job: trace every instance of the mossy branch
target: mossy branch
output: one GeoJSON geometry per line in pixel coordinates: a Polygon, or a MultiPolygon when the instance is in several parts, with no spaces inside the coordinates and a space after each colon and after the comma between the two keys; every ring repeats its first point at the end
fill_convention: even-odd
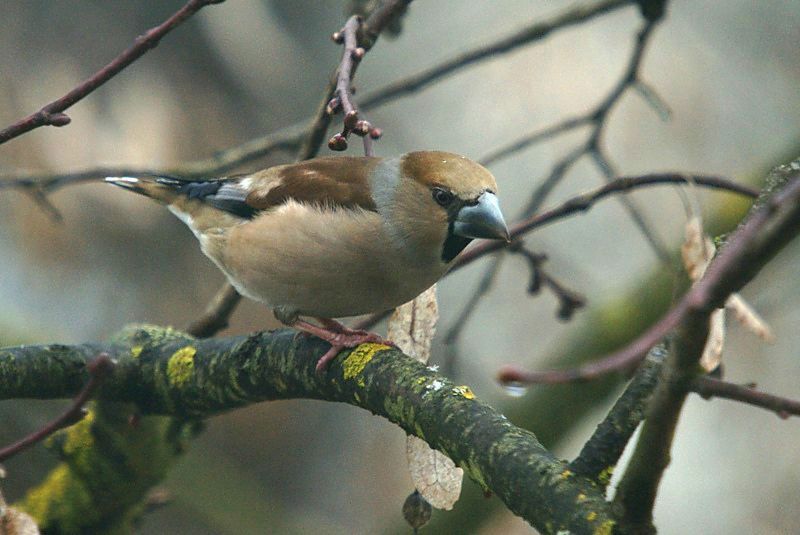
{"type": "Polygon", "coordinates": [[[385,417],[446,453],[480,485],[498,496],[509,508],[545,533],[567,530],[577,533],[608,532],[614,526],[601,486],[570,471],[566,463],[548,452],[531,432],[515,427],[501,414],[477,398],[467,386],[458,385],[393,348],[369,343],[339,355],[322,376],[314,372],[316,359],[325,349],[324,342],[287,330],[234,337],[200,340],[171,329],[146,326],[126,329],[112,343],[11,347],[0,350],[0,398],[60,398],[75,395],[87,378],[86,363],[103,350],[118,361],[113,374],[106,379],[98,393],[99,405],[129,403],[144,415],[171,416],[179,421],[197,419],[260,401],[277,399],[308,398],[349,403],[385,417]]]}

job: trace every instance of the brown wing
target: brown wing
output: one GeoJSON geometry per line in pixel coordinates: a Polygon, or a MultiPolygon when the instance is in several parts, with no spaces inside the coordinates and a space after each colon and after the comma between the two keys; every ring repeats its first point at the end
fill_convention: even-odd
{"type": "Polygon", "coordinates": [[[327,157],[309,160],[300,163],[274,167],[244,178],[237,182],[248,190],[244,201],[251,209],[261,211],[282,205],[290,199],[300,203],[313,204],[334,209],[338,208],[361,209],[375,211],[376,207],[371,195],[369,176],[371,171],[379,162],[380,158],[336,157],[327,157]]]}

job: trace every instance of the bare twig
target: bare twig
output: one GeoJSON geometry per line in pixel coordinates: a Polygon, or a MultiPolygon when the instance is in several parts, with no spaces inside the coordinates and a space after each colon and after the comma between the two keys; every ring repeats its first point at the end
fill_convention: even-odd
{"type": "Polygon", "coordinates": [[[711,264],[705,274],[665,316],[626,347],[576,369],[539,372],[526,371],[513,366],[503,367],[499,373],[500,382],[545,383],[560,383],[593,379],[609,373],[628,370],[638,365],[648,350],[676,328],[688,316],[712,311],[722,306],[729,295],[743,286],[753,278],[761,267],[786,243],[792,239],[800,226],[800,181],[795,178],[792,183],[752,215],[729,239],[725,247],[711,264]]]}
{"type": "Polygon", "coordinates": [[[568,321],[577,309],[582,308],[585,304],[585,298],[577,292],[566,287],[547,272],[542,266],[547,259],[547,255],[533,252],[526,248],[520,240],[509,245],[509,250],[520,255],[527,260],[531,273],[531,277],[527,293],[538,294],[542,286],[548,287],[558,299],[560,304],[556,316],[563,321],[568,321]]]}
{"type": "Polygon", "coordinates": [[[91,397],[104,378],[110,374],[114,365],[108,354],[102,352],[96,359],[88,363],[86,367],[90,375],[88,382],[75,398],[69,408],[61,415],[40,429],[18,441],[0,450],[0,463],[20,452],[41,441],[60,429],[73,425],[82,419],[85,414],[82,408],[91,397]]]}
{"type": "MultiPolygon", "coordinates": [[[[751,188],[720,177],[673,173],[660,173],[633,177],[620,177],[598,188],[572,198],[553,208],[538,213],[511,226],[509,235],[513,241],[533,230],[574,214],[590,209],[596,202],[608,196],[658,184],[687,184],[693,182],[701,186],[730,192],[755,198],[759,193],[751,188]]],[[[505,248],[507,244],[503,242],[484,242],[468,250],[457,258],[453,269],[460,268],[489,253],[505,248]]]]}
{"type": "Polygon", "coordinates": [[[209,303],[203,315],[195,320],[186,328],[186,332],[196,337],[205,338],[212,336],[228,326],[229,318],[242,298],[233,286],[226,282],[221,287],[209,303]]]}
{"type": "MultiPolygon", "coordinates": [[[[639,72],[647,43],[663,11],[657,16],[646,16],[645,23],[638,35],[633,51],[623,74],[605,98],[594,108],[583,114],[568,118],[556,124],[523,136],[493,151],[480,160],[485,166],[510,156],[534,144],[542,142],[569,131],[587,126],[591,127],[587,140],[566,154],[554,164],[548,176],[538,184],[522,212],[521,217],[530,217],[542,206],[548,196],[575,164],[588,154],[608,183],[617,176],[603,147],[602,139],[612,111],[629,88],[648,89],[643,95],[647,102],[661,104],[656,111],[663,112],[664,107],[653,89],[641,82],[639,72]]],[[[462,327],[476,309],[481,297],[489,291],[499,267],[499,256],[487,269],[479,284],[459,315],[458,320],[448,331],[446,338],[455,344],[462,327]]],[[[645,217],[629,198],[622,196],[621,201],[631,217],[661,261],[669,265],[670,257],[668,251],[651,228],[645,217]]]]}
{"type": "MultiPolygon", "coordinates": [[[[189,178],[200,178],[214,176],[278,150],[298,150],[297,160],[312,158],[317,154],[330,124],[329,104],[335,90],[335,84],[333,80],[328,87],[310,126],[306,127],[306,121],[220,152],[213,157],[159,169],[124,166],[96,168],[66,173],[49,173],[17,171],[4,174],[0,188],[28,188],[38,184],[48,193],[64,186],[101,179],[107,176],[167,175],[189,178]]],[[[533,23],[514,34],[437,65],[419,74],[382,88],[364,98],[359,108],[368,110],[425,87],[472,64],[491,59],[495,50],[502,54],[541,39],[559,29],[584,22],[592,18],[632,4],[634,0],[604,0],[592,5],[572,8],[547,21],[533,23]],[[470,60],[463,63],[466,56],[470,60]]],[[[363,36],[362,48],[369,49],[382,29],[395,17],[399,16],[407,7],[409,0],[387,2],[363,23],[361,29],[363,36]]]]}
{"type": "Polygon", "coordinates": [[[635,3],[633,0],[603,0],[589,5],[580,5],[570,8],[548,20],[534,22],[511,35],[461,54],[412,76],[389,85],[366,96],[362,102],[362,108],[369,108],[384,104],[398,97],[412,93],[429,86],[438,81],[476,63],[513,51],[521,47],[544,38],[554,31],[585,22],[595,17],[635,3]]]}
{"type": "Polygon", "coordinates": [[[716,398],[728,399],[763,408],[777,413],[779,417],[784,418],[791,416],[800,416],[800,401],[795,400],[759,391],[751,384],[741,385],[705,376],[694,378],[690,386],[690,390],[698,394],[705,399],[716,398]]]}
{"type": "Polygon", "coordinates": [[[109,176],[178,176],[184,178],[195,178],[199,179],[216,177],[244,163],[267,156],[275,152],[295,150],[302,141],[305,131],[297,127],[291,129],[278,135],[269,135],[251,140],[244,144],[221,151],[209,158],[185,162],[171,167],[161,168],[153,168],[126,166],[107,166],[66,173],[49,173],[17,171],[4,175],[0,183],[0,189],[20,189],[27,190],[39,188],[43,193],[51,193],[63,187],[88,182],[96,181],[109,176]]]}
{"type": "Polygon", "coordinates": [[[225,0],[191,0],[161,24],[153,28],[136,38],[134,44],[124,51],[108,64],[82,83],[58,99],[46,105],[38,111],[0,131],[0,145],[29,131],[45,125],[62,126],[69,124],[72,119],[63,112],[82,99],[116,75],[148,51],[156,46],[165,35],[189,18],[195,13],[207,5],[220,3],[225,0]]]}
{"type": "MultiPolygon", "coordinates": [[[[332,101],[336,94],[338,76],[335,76],[328,84],[324,92],[323,99],[313,118],[304,142],[297,155],[297,160],[304,160],[316,156],[322,144],[331,121],[332,115],[337,109],[337,103],[332,101]]],[[[384,0],[381,5],[372,12],[361,25],[357,39],[360,46],[365,52],[371,49],[381,32],[393,18],[403,14],[412,0],[384,0]]],[[[376,129],[373,135],[380,136],[380,130],[376,129]]],[[[338,141],[334,145],[340,146],[342,142],[338,141]]],[[[342,69],[336,69],[338,73],[342,69]]]]}

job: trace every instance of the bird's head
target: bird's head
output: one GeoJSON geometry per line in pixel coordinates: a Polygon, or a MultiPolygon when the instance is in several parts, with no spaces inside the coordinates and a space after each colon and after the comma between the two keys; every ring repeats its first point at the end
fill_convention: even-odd
{"type": "Polygon", "coordinates": [[[481,165],[463,156],[441,151],[420,151],[408,153],[397,159],[387,161],[375,169],[372,187],[378,210],[384,214],[395,240],[424,255],[434,252],[443,263],[447,264],[475,238],[509,240],[509,233],[497,200],[497,184],[492,174],[481,165]]]}

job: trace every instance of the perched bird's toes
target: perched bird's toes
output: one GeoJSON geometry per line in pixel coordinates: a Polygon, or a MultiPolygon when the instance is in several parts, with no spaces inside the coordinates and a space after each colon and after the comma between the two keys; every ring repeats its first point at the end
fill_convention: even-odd
{"type": "Polygon", "coordinates": [[[331,348],[317,361],[315,369],[316,373],[320,373],[324,372],[327,367],[328,363],[335,358],[338,354],[344,347],[339,345],[331,345],[331,348]]]}

